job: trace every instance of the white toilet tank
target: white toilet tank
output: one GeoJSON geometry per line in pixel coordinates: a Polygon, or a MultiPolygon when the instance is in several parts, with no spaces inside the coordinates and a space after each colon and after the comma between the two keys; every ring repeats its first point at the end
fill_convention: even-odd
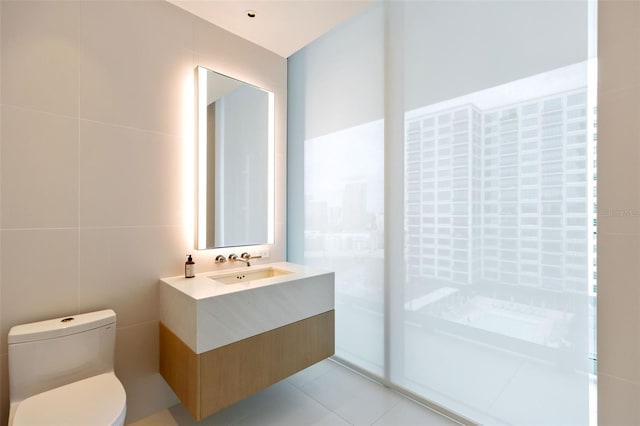
{"type": "Polygon", "coordinates": [[[113,365],[115,345],[116,315],[112,309],[95,312],[11,327],[8,338],[10,401],[14,404],[32,396],[61,386],[104,373],[113,372],[113,365]]]}

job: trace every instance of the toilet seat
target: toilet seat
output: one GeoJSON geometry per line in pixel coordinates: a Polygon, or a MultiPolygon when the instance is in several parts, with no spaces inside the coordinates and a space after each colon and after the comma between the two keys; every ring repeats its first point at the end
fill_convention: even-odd
{"type": "Polygon", "coordinates": [[[35,395],[24,400],[15,408],[10,426],[112,426],[123,425],[126,412],[126,396],[124,388],[113,372],[95,376],[66,385],[35,395]]]}

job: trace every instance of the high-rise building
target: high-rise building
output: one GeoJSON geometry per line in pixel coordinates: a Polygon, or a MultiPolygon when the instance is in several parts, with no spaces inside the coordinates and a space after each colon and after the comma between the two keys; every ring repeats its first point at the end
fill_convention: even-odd
{"type": "Polygon", "coordinates": [[[469,284],[473,275],[480,272],[480,254],[481,236],[480,232],[481,148],[481,112],[471,104],[466,106],[414,119],[407,123],[406,154],[406,216],[408,231],[409,276],[413,278],[432,277],[445,281],[451,281],[461,284],[469,284]]]}
{"type": "Polygon", "coordinates": [[[526,102],[484,110],[470,104],[438,112],[411,115],[406,122],[405,159],[406,175],[405,190],[408,268],[407,275],[412,282],[433,281],[465,285],[486,282],[573,292],[586,292],[589,239],[588,209],[587,118],[587,90],[583,88],[526,102]]]}

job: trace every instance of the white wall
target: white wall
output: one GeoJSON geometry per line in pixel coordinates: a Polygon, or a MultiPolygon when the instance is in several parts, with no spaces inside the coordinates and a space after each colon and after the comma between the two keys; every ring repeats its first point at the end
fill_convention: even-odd
{"type": "MultiPolygon", "coordinates": [[[[12,325],[111,307],[118,315],[116,372],[126,386],[129,423],[178,402],[158,372],[157,329],[157,279],[182,273],[186,253],[193,251],[193,69],[197,64],[276,92],[276,244],[270,247],[272,260],[284,260],[284,183],[286,87],[286,60],[162,1],[63,2],[1,1],[1,23],[0,244],[0,341],[2,421],[6,421],[8,409],[7,351],[5,336],[12,325]]],[[[232,250],[194,252],[197,272],[214,269],[214,255],[232,250]]]]}

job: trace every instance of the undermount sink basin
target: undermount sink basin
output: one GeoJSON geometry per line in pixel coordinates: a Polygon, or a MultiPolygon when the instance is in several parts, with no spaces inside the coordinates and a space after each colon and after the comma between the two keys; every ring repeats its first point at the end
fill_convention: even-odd
{"type": "Polygon", "coordinates": [[[209,276],[210,279],[227,284],[233,284],[259,280],[261,279],[270,278],[282,275],[290,274],[293,272],[283,269],[271,267],[260,269],[249,269],[225,275],[217,275],[209,276]]]}

